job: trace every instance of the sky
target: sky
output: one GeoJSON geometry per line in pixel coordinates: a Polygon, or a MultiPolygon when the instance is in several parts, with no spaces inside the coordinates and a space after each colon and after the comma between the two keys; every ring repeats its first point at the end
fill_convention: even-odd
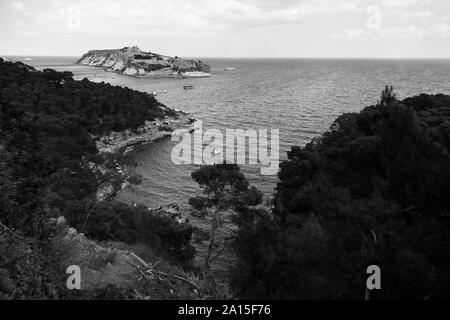
{"type": "Polygon", "coordinates": [[[450,58],[450,0],[119,0],[0,0],[0,55],[55,56],[79,56],[91,49],[110,49],[136,45],[143,50],[168,55],[184,57],[245,57],[278,58],[313,57],[322,58],[450,58]]]}

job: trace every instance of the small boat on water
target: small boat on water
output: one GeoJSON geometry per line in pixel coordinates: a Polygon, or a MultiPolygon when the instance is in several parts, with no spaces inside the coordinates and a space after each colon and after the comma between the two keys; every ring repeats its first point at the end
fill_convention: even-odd
{"type": "Polygon", "coordinates": [[[232,71],[237,69],[232,67],[228,67],[223,69],[226,71],[232,71]]]}
{"type": "Polygon", "coordinates": [[[194,86],[190,85],[187,85],[183,86],[183,89],[186,90],[190,90],[194,89],[194,86]]]}
{"type": "Polygon", "coordinates": [[[215,155],[218,155],[222,153],[222,149],[219,148],[215,148],[213,152],[215,155]]]}

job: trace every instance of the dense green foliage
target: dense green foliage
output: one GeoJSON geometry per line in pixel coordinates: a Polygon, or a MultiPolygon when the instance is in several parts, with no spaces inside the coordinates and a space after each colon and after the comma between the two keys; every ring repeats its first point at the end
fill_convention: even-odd
{"type": "Polygon", "coordinates": [[[412,97],[399,103],[388,87],[378,105],[369,107],[359,113],[345,114],[338,118],[329,132],[302,148],[294,146],[281,166],[273,216],[262,212],[241,227],[235,244],[240,262],[237,277],[243,297],[284,298],[364,299],[368,265],[379,265],[382,271],[382,290],[370,291],[370,298],[388,299],[411,298],[416,299],[449,297],[450,281],[450,155],[450,97],[442,95],[412,97]]]}
{"type": "Polygon", "coordinates": [[[192,173],[193,180],[196,181],[203,190],[204,196],[200,197],[192,198],[190,202],[192,206],[199,210],[215,207],[220,211],[231,209],[238,211],[244,210],[248,206],[254,206],[260,203],[262,199],[262,194],[254,187],[250,187],[247,179],[236,164],[228,164],[224,163],[210,166],[202,166],[196,171],[192,173]]]}
{"type": "MultiPolygon", "coordinates": [[[[92,238],[102,240],[114,240],[129,243],[144,243],[151,247],[154,252],[168,260],[173,260],[183,262],[188,262],[193,258],[195,251],[190,244],[192,232],[192,228],[189,224],[179,223],[175,220],[169,217],[166,212],[157,210],[149,212],[148,208],[144,207],[132,207],[126,204],[114,201],[103,203],[99,203],[92,211],[88,219],[88,228],[86,228],[86,235],[92,238]]],[[[87,217],[80,216],[78,209],[66,215],[73,224],[78,225],[82,225],[87,217]]]]}
{"type": "MultiPolygon", "coordinates": [[[[193,257],[193,249],[189,245],[191,229],[159,215],[112,201],[126,178],[118,169],[126,164],[122,156],[115,154],[98,154],[94,139],[94,135],[107,134],[112,130],[135,129],[146,121],[176,114],[155,100],[153,96],[128,89],[102,83],[98,84],[86,80],[74,81],[71,73],[46,70],[39,72],[24,64],[6,62],[0,59],[0,223],[24,237],[44,240],[50,237],[49,219],[65,215],[70,225],[100,240],[113,239],[132,243],[140,241],[154,247],[155,252],[164,252],[165,256],[175,260],[186,261],[193,257]],[[112,187],[110,195],[99,203],[97,197],[97,190],[106,184],[112,187]]],[[[13,264],[0,260],[0,273],[14,273],[13,264]]],[[[40,246],[45,255],[47,245],[40,246]]],[[[8,245],[2,241],[0,247],[8,245]]],[[[6,232],[0,225],[0,232],[6,232]]]]}
{"type": "Polygon", "coordinates": [[[228,164],[224,163],[210,166],[202,166],[196,171],[192,173],[193,180],[197,182],[203,191],[203,196],[190,199],[190,204],[197,213],[197,215],[210,220],[208,244],[204,265],[204,269],[209,270],[214,259],[219,257],[226,249],[228,245],[226,240],[218,241],[216,234],[219,228],[224,225],[224,220],[222,216],[226,211],[231,210],[238,213],[243,216],[254,206],[258,205],[262,200],[262,193],[255,188],[249,186],[249,183],[236,164],[228,164]]]}
{"type": "Polygon", "coordinates": [[[145,120],[152,120],[162,118],[169,115],[175,115],[174,111],[163,107],[152,95],[130,89],[103,83],[94,83],[85,79],[81,81],[73,81],[71,72],[57,72],[48,68],[42,72],[36,72],[30,67],[20,63],[13,64],[8,62],[0,62],[0,85],[5,112],[9,111],[17,115],[29,112],[45,114],[49,117],[66,117],[80,125],[89,132],[95,134],[103,134],[112,131],[122,131],[128,129],[135,129],[143,124],[145,120]]]}
{"type": "Polygon", "coordinates": [[[63,272],[59,272],[58,263],[58,255],[50,247],[45,247],[37,241],[26,241],[19,239],[8,233],[1,231],[0,232],[0,300],[5,299],[60,299],[65,292],[61,290],[65,281],[63,272]]]}

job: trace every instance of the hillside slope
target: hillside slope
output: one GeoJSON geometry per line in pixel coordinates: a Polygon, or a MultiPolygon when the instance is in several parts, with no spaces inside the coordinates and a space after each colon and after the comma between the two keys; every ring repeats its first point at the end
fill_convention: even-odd
{"type": "MultiPolygon", "coordinates": [[[[89,260],[99,269],[119,273],[128,277],[134,269],[126,265],[126,259],[117,250],[101,249],[95,243],[112,241],[129,246],[141,245],[142,251],[153,253],[153,257],[145,261],[167,261],[167,269],[180,270],[191,261],[196,251],[190,244],[192,227],[162,212],[150,211],[145,207],[137,207],[114,201],[114,196],[129,178],[122,170],[125,166],[133,167],[132,161],[126,159],[119,153],[99,153],[97,137],[127,130],[138,135],[140,127],[148,123],[158,123],[162,121],[178,120],[179,113],[164,106],[149,94],[103,83],[94,83],[87,80],[75,81],[71,72],[59,72],[49,69],[39,71],[22,63],[12,63],[0,60],[0,299],[55,299],[70,298],[70,294],[65,286],[67,264],[80,264],[89,260]],[[69,227],[80,231],[79,235],[72,230],[68,237],[57,238],[50,221],[65,216],[69,227]],[[105,185],[111,186],[112,190],[106,198],[98,199],[98,191],[105,185]],[[111,260],[121,263],[111,270],[108,264],[111,260]],[[59,249],[66,244],[70,254],[59,249]],[[59,247],[51,245],[56,241],[59,247]]],[[[90,263],[86,271],[94,283],[98,277],[105,280],[104,284],[122,285],[128,281],[118,281],[107,273],[97,273],[90,263]]],[[[80,292],[78,298],[102,298],[104,287],[87,286],[96,292],[80,292]]],[[[148,293],[153,298],[170,298],[170,289],[160,293],[148,293]]],[[[123,292],[119,290],[114,296],[124,298],[123,292]]]]}

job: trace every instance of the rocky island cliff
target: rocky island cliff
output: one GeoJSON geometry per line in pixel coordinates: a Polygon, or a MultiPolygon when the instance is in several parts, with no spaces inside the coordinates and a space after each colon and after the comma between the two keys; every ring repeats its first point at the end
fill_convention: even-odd
{"type": "Polygon", "coordinates": [[[76,63],[88,66],[103,67],[106,71],[115,72],[121,74],[139,77],[156,78],[181,78],[204,77],[210,77],[210,66],[200,61],[184,59],[177,57],[171,57],[149,52],[145,52],[136,47],[126,47],[122,49],[104,50],[92,50],[83,55],[76,63]]]}

